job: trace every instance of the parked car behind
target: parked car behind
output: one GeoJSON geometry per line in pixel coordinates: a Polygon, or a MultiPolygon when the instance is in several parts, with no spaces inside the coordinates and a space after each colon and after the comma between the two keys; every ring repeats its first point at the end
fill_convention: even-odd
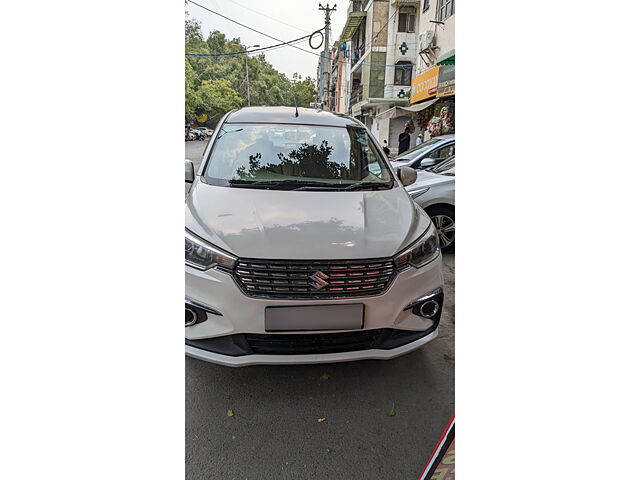
{"type": "Polygon", "coordinates": [[[202,134],[207,137],[209,137],[212,135],[213,131],[210,129],[206,127],[198,127],[194,130],[196,130],[202,134]]]}
{"type": "Polygon", "coordinates": [[[432,167],[443,161],[451,156],[455,153],[455,134],[449,134],[432,138],[394,158],[392,164],[394,167],[405,166],[417,169],[423,169],[432,167]]]}
{"type": "Polygon", "coordinates": [[[389,359],[417,349],[436,337],[444,300],[441,256],[434,224],[403,188],[416,180],[416,171],[410,168],[391,169],[382,149],[362,123],[351,117],[305,108],[281,107],[248,107],[227,113],[218,125],[197,172],[185,161],[185,181],[193,183],[186,198],[185,265],[185,354],[196,358],[225,365],[328,363],[364,359],[389,359]]]}
{"type": "Polygon", "coordinates": [[[437,230],[441,249],[445,252],[453,252],[455,247],[455,155],[429,170],[418,172],[417,179],[415,183],[407,187],[407,191],[420,207],[429,215],[437,230]]]}

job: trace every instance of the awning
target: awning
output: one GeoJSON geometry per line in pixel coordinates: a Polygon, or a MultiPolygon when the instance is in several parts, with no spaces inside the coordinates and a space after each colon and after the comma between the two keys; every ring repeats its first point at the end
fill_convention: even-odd
{"type": "Polygon", "coordinates": [[[453,49],[446,52],[439,56],[436,62],[436,65],[454,65],[455,63],[455,49],[453,49]]]}
{"type": "Polygon", "coordinates": [[[414,113],[425,109],[437,102],[440,98],[434,98],[424,102],[405,107],[397,107],[401,110],[414,113]]]}
{"type": "Polygon", "coordinates": [[[389,118],[394,118],[396,114],[396,107],[394,106],[382,112],[375,117],[377,120],[381,120],[389,118]]]}
{"type": "Polygon", "coordinates": [[[395,104],[404,105],[408,104],[408,98],[380,98],[370,97],[363,106],[372,106],[378,104],[391,104],[389,103],[395,104]]]}
{"type": "Polygon", "coordinates": [[[434,98],[429,100],[422,103],[417,104],[410,106],[395,106],[388,109],[380,113],[375,118],[379,120],[390,118],[394,118],[405,115],[407,113],[415,113],[425,109],[437,102],[440,98],[434,98]]]}
{"type": "Polygon", "coordinates": [[[348,14],[348,17],[339,40],[340,42],[344,42],[351,41],[360,24],[366,17],[367,13],[364,11],[353,11],[348,14]]]}

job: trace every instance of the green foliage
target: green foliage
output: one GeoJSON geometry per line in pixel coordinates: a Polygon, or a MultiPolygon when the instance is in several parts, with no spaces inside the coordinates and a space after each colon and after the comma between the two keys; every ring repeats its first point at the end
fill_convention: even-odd
{"type": "MultiPolygon", "coordinates": [[[[248,67],[251,98],[251,105],[278,105],[307,107],[315,100],[316,92],[314,80],[309,77],[303,78],[296,73],[291,80],[267,62],[264,55],[249,56],[239,55],[223,57],[187,57],[185,61],[185,118],[187,122],[194,122],[197,117],[206,114],[208,126],[213,126],[223,114],[232,109],[247,105],[246,67],[248,67]]],[[[199,22],[188,18],[185,22],[185,52],[211,54],[239,53],[245,51],[239,38],[228,39],[224,34],[218,31],[211,32],[205,41],[199,22]]]]}
{"type": "Polygon", "coordinates": [[[196,113],[200,112],[205,113],[209,117],[213,116],[218,118],[228,111],[240,107],[243,102],[243,100],[231,86],[231,83],[225,79],[218,79],[213,81],[207,80],[202,81],[196,95],[196,113]]]}

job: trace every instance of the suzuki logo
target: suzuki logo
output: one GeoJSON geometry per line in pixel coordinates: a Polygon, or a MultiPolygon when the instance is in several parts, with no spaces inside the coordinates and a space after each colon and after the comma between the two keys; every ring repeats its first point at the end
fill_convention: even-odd
{"type": "Polygon", "coordinates": [[[321,289],[330,284],[326,280],[330,277],[324,273],[320,271],[316,271],[315,273],[309,276],[311,281],[310,285],[317,290],[321,289]]]}

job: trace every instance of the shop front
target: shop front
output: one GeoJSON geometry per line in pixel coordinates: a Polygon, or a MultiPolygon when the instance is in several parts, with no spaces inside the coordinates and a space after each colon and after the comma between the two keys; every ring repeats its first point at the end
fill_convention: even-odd
{"type": "Polygon", "coordinates": [[[412,81],[411,96],[409,109],[415,111],[414,119],[416,126],[416,131],[421,135],[423,140],[440,135],[455,133],[455,63],[445,63],[441,65],[437,65],[418,76],[412,81]]]}
{"type": "Polygon", "coordinates": [[[434,107],[433,116],[428,120],[427,131],[431,136],[435,136],[455,133],[455,64],[445,64],[440,67],[439,72],[436,97],[438,100],[434,107]]]}

